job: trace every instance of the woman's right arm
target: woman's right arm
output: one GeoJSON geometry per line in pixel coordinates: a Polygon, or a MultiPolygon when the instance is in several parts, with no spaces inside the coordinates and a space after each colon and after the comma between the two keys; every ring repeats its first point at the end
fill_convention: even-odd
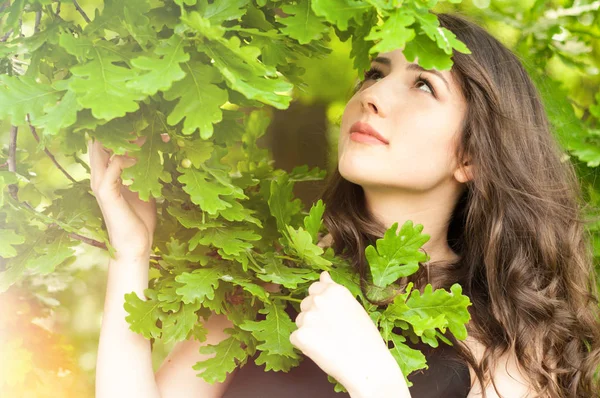
{"type": "MultiPolygon", "coordinates": [[[[134,291],[140,299],[145,300],[144,291],[148,286],[149,258],[156,221],[156,207],[154,199],[144,201],[122,184],[120,178],[123,168],[131,166],[133,161],[124,156],[114,156],[98,141],[89,142],[91,178],[91,187],[100,207],[108,232],[111,245],[116,249],[116,258],[109,260],[107,285],[96,366],[96,398],[128,397],[159,398],[189,397],[200,398],[220,397],[233,377],[232,372],[223,383],[207,384],[191,367],[197,362],[211,357],[215,354],[202,355],[198,351],[200,346],[218,343],[229,336],[223,330],[234,325],[223,315],[214,314],[203,324],[207,329],[207,339],[201,343],[191,339],[179,342],[165,360],[158,371],[154,375],[150,341],[129,329],[129,324],[125,319],[128,315],[124,308],[124,294],[134,291]]],[[[140,146],[143,142],[138,138],[137,142],[140,146]]]]}
{"type": "Polygon", "coordinates": [[[96,372],[96,398],[108,397],[205,398],[221,397],[236,372],[229,374],[224,382],[211,385],[203,380],[192,367],[196,362],[213,357],[215,354],[200,354],[198,350],[203,345],[216,344],[230,336],[224,332],[224,328],[233,327],[232,323],[225,315],[213,313],[204,324],[207,330],[207,339],[202,343],[192,338],[178,342],[165,359],[155,375],[153,371],[150,341],[141,335],[131,331],[125,318],[127,314],[123,307],[125,293],[134,292],[144,300],[143,290],[148,287],[148,272],[149,258],[143,257],[112,260],[109,263],[109,273],[99,345],[96,372]]]}

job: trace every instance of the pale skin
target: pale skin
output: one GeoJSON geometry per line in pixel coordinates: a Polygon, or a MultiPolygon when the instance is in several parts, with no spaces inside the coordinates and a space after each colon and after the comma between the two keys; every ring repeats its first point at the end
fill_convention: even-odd
{"type": "MultiPolygon", "coordinates": [[[[449,246],[446,239],[449,220],[454,206],[474,171],[469,163],[457,164],[454,154],[460,124],[466,112],[466,103],[455,80],[449,71],[439,71],[440,75],[427,71],[407,70],[409,63],[400,49],[379,55],[380,60],[371,62],[382,72],[368,79],[349,101],[343,114],[338,145],[338,169],[344,178],[363,187],[368,208],[389,228],[393,223],[409,220],[424,226],[424,230],[431,238],[424,246],[432,261],[454,261],[459,257],[449,246]],[[350,126],[357,121],[369,123],[387,140],[387,145],[357,142],[350,139],[350,126]],[[415,80],[421,74],[429,80],[431,88],[424,82],[415,80]]],[[[291,341],[322,368],[345,386],[352,397],[411,397],[394,359],[384,346],[376,328],[362,307],[354,305],[355,300],[343,286],[336,284],[325,271],[319,281],[310,286],[308,297],[302,301],[301,311],[296,320],[299,329],[291,335],[291,341]],[[340,322],[351,335],[348,339],[339,339],[345,331],[336,331],[335,322],[340,322]],[[363,338],[359,347],[346,342],[359,337],[363,338]],[[342,355],[349,350],[352,355],[342,355]]],[[[515,355],[509,353],[497,359],[492,374],[501,397],[527,397],[533,395],[531,384],[519,368],[515,355]]],[[[473,369],[469,366],[472,383],[468,398],[480,397],[482,390],[473,369]]],[[[484,346],[470,336],[465,342],[479,361],[482,357],[484,346]]],[[[485,388],[488,397],[500,397],[490,382],[485,388]]]]}

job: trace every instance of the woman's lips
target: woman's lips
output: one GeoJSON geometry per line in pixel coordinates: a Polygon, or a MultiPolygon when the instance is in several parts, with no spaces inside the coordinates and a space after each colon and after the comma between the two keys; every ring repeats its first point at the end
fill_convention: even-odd
{"type": "MultiPolygon", "coordinates": [[[[388,145],[389,141],[374,128],[370,124],[360,121],[356,121],[350,128],[350,134],[358,133],[358,134],[370,136],[376,139],[382,143],[388,145]]],[[[366,141],[366,137],[364,140],[360,139],[361,137],[355,136],[357,141],[364,142],[370,142],[366,141]]]]}
{"type": "Polygon", "coordinates": [[[368,143],[372,144],[387,145],[387,144],[375,137],[371,135],[359,133],[360,132],[354,132],[350,134],[350,139],[356,142],[368,143]]]}

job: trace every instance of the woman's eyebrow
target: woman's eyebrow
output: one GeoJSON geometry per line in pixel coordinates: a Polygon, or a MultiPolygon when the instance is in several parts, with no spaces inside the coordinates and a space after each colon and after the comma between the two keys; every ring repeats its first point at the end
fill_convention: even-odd
{"type": "MultiPolygon", "coordinates": [[[[449,84],[442,74],[438,71],[434,69],[426,69],[419,65],[414,63],[409,63],[406,68],[406,70],[413,70],[427,72],[431,73],[437,76],[442,79],[446,86],[449,92],[451,92],[449,84]]],[[[391,61],[389,58],[381,57],[376,57],[372,62],[377,62],[383,64],[387,66],[391,66],[391,61]]]]}

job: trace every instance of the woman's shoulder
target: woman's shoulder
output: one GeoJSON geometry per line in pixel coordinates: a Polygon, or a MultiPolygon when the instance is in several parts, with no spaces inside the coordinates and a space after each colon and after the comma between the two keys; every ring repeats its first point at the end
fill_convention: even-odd
{"type": "Polygon", "coordinates": [[[333,243],[333,238],[331,234],[331,233],[324,234],[320,233],[318,235],[318,240],[317,245],[322,248],[330,247],[333,243]]]}
{"type": "MultiPolygon", "coordinates": [[[[509,350],[490,361],[490,374],[493,378],[498,390],[502,395],[511,396],[525,396],[532,391],[532,383],[520,366],[516,354],[509,350]]],[[[486,346],[480,341],[470,334],[466,339],[462,341],[472,353],[477,363],[481,363],[485,354],[486,346]]],[[[471,389],[469,397],[477,397],[481,396],[482,388],[476,376],[474,369],[468,364],[469,371],[471,376],[471,389]]],[[[488,383],[485,387],[486,392],[489,397],[497,397],[496,392],[492,383],[488,383]]]]}

